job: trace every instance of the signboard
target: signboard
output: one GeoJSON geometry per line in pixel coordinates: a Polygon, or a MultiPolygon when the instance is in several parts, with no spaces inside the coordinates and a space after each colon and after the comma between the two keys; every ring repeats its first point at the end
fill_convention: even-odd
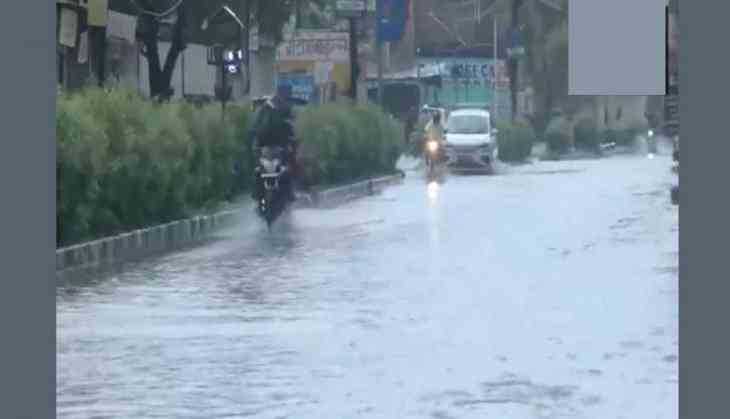
{"type": "Polygon", "coordinates": [[[440,103],[444,105],[452,105],[462,102],[470,102],[492,104],[496,99],[499,112],[506,112],[509,95],[509,76],[505,60],[499,60],[475,58],[434,59],[422,58],[418,60],[420,77],[426,77],[433,74],[435,68],[442,77],[441,87],[428,88],[427,103],[440,103]],[[497,82],[497,91],[495,96],[494,87],[495,77],[497,82]]]}
{"type": "Polygon", "coordinates": [[[410,2],[413,0],[377,0],[377,16],[376,16],[378,31],[383,42],[399,42],[403,37],[405,32],[406,26],[411,18],[410,13],[410,2]]]}
{"type": "Polygon", "coordinates": [[[367,9],[366,0],[336,0],[336,11],[338,16],[342,17],[353,18],[362,17],[367,9]]]}
{"type": "Polygon", "coordinates": [[[87,23],[89,26],[104,27],[107,25],[109,7],[108,6],[108,0],[88,0],[87,11],[87,23]]]}
{"type": "Polygon", "coordinates": [[[315,31],[300,31],[293,34],[287,39],[283,41],[277,49],[276,57],[277,61],[304,61],[327,62],[349,62],[349,38],[347,33],[343,32],[315,31]]]}
{"type": "Polygon", "coordinates": [[[504,60],[481,59],[457,58],[453,59],[433,60],[435,59],[419,59],[419,74],[422,78],[432,74],[425,69],[438,68],[439,73],[446,79],[459,80],[463,83],[465,81],[471,81],[471,84],[485,85],[492,86],[496,77],[498,87],[508,86],[509,80],[509,76],[506,64],[504,60]]]}
{"type": "Polygon", "coordinates": [[[76,47],[76,41],[78,29],[78,15],[76,11],[68,8],[62,8],[60,12],[60,25],[58,39],[60,44],[70,48],[76,47]]]}
{"type": "Polygon", "coordinates": [[[278,85],[289,85],[292,89],[292,96],[296,98],[311,101],[314,95],[315,87],[314,77],[310,74],[280,74],[279,76],[278,85]]]}

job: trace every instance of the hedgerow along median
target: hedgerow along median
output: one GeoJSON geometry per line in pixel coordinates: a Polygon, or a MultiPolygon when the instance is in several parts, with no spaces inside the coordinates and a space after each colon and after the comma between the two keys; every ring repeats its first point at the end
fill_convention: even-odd
{"type": "MultiPolygon", "coordinates": [[[[253,116],[248,106],[228,106],[224,120],[219,106],[209,105],[199,107],[182,101],[162,104],[145,99],[133,91],[89,89],[78,92],[62,92],[58,94],[56,119],[57,129],[57,246],[64,246],[184,218],[199,211],[211,208],[249,189],[253,160],[247,134],[253,116]]],[[[338,104],[304,109],[298,118],[296,128],[303,151],[304,182],[309,185],[342,183],[365,175],[374,175],[394,171],[397,158],[402,148],[402,127],[375,107],[338,104]]]]}

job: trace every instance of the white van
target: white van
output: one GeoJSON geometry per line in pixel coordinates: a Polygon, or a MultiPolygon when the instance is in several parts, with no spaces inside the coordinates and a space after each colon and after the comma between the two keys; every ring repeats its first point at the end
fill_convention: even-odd
{"type": "Polygon", "coordinates": [[[498,155],[498,145],[496,139],[496,131],[491,124],[491,119],[489,111],[482,109],[460,109],[450,113],[446,127],[446,151],[449,167],[456,171],[493,173],[498,155]]]}

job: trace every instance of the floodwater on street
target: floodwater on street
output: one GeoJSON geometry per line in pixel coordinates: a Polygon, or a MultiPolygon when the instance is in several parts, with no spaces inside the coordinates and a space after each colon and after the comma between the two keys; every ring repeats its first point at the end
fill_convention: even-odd
{"type": "Polygon", "coordinates": [[[95,282],[73,282],[57,290],[57,408],[58,418],[193,418],[328,419],[481,418],[676,419],[678,415],[678,211],[669,201],[670,157],[658,156],[539,163],[506,169],[496,176],[447,176],[442,184],[427,184],[417,172],[382,194],[330,210],[301,209],[282,220],[271,234],[247,212],[249,220],[209,245],[129,266],[95,282]]]}

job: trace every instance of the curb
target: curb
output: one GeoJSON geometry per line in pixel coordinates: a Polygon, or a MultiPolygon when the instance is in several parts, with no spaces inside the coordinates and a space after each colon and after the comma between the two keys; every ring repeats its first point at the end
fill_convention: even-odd
{"type": "Polygon", "coordinates": [[[366,180],[348,185],[335,187],[316,192],[309,195],[309,200],[312,206],[316,208],[331,208],[364,196],[371,196],[377,194],[385,188],[400,183],[405,177],[405,173],[402,172],[396,175],[385,176],[366,180]]]}
{"type": "MultiPolygon", "coordinates": [[[[196,243],[233,224],[240,213],[240,209],[232,209],[209,215],[200,216],[168,223],[62,248],[56,249],[56,272],[72,269],[94,267],[144,258],[168,252],[196,243]]],[[[400,183],[406,174],[381,177],[316,192],[305,196],[296,207],[331,207],[360,197],[373,195],[387,186],[400,183]]]]}

